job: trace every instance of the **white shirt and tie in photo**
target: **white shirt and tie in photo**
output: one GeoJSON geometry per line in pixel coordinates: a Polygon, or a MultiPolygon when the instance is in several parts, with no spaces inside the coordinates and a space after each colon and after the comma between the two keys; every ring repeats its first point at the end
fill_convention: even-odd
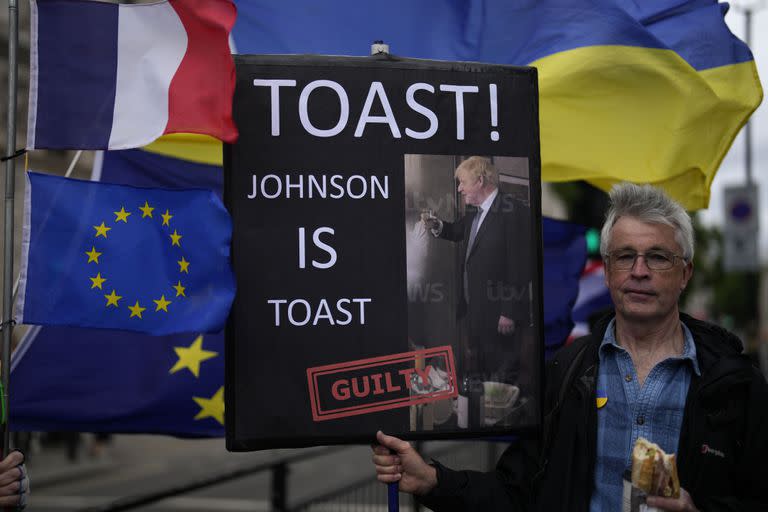
{"type": "MultiPolygon", "coordinates": [[[[476,207],[477,211],[475,215],[471,226],[469,239],[467,245],[464,264],[463,279],[464,298],[467,303],[469,303],[469,297],[468,288],[469,290],[468,275],[466,265],[472,250],[477,234],[491,207],[498,194],[498,189],[495,189],[483,202],[480,206],[476,207]]],[[[440,228],[442,228],[442,224],[441,222],[440,228]]]]}

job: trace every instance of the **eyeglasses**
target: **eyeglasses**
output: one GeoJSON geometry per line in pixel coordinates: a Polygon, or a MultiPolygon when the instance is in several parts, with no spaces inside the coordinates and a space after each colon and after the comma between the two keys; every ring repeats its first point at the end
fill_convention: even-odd
{"type": "Polygon", "coordinates": [[[646,266],[651,270],[666,270],[670,269],[675,265],[676,259],[686,260],[684,257],[664,250],[653,250],[642,253],[632,250],[616,250],[608,254],[608,260],[610,265],[617,270],[631,270],[634,266],[638,257],[643,256],[646,266]]]}

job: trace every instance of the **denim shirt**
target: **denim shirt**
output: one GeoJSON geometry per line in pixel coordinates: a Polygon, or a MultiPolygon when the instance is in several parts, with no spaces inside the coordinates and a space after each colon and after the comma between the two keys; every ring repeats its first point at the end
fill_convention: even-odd
{"type": "Polygon", "coordinates": [[[687,394],[692,374],[700,375],[693,338],[688,328],[683,323],[684,347],[682,355],[665,359],[652,368],[641,388],[638,382],[637,373],[629,353],[615,341],[615,319],[608,326],[599,350],[599,369],[597,387],[598,406],[603,402],[600,397],[608,398],[597,411],[598,423],[593,495],[590,506],[590,512],[620,512],[622,508],[623,476],[624,469],[631,469],[631,454],[635,441],[641,436],[657,444],[667,453],[676,453],[687,394]]]}

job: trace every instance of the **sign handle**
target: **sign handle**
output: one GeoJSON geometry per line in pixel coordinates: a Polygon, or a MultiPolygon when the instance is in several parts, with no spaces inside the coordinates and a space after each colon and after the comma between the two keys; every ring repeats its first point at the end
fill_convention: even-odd
{"type": "MultiPolygon", "coordinates": [[[[388,489],[388,512],[399,512],[399,495],[398,482],[387,483],[388,489]]],[[[371,55],[384,54],[389,54],[389,46],[381,40],[375,40],[371,46],[371,55]]]]}
{"type": "Polygon", "coordinates": [[[388,488],[388,512],[399,512],[399,495],[398,482],[391,482],[387,484],[388,488]]]}

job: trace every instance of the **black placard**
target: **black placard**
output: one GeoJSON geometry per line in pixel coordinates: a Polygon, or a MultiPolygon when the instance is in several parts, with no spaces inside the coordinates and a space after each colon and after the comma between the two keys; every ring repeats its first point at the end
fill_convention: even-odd
{"type": "Polygon", "coordinates": [[[225,199],[233,220],[232,260],[237,280],[237,292],[226,334],[226,437],[229,450],[370,442],[378,429],[409,439],[531,433],[539,426],[542,359],[540,180],[536,70],[532,68],[403,59],[390,56],[363,58],[299,56],[236,56],[237,76],[234,113],[240,136],[236,144],[225,146],[225,199]],[[462,296],[466,259],[464,243],[435,238],[420,219],[434,215],[455,226],[475,214],[456,191],[454,168],[473,154],[491,159],[500,174],[497,209],[483,220],[476,239],[496,252],[467,277],[483,275],[479,295],[468,303],[462,296]],[[514,332],[486,343],[478,331],[494,337],[501,302],[514,321],[514,332]],[[484,233],[496,224],[502,236],[497,240],[484,233]]]}

